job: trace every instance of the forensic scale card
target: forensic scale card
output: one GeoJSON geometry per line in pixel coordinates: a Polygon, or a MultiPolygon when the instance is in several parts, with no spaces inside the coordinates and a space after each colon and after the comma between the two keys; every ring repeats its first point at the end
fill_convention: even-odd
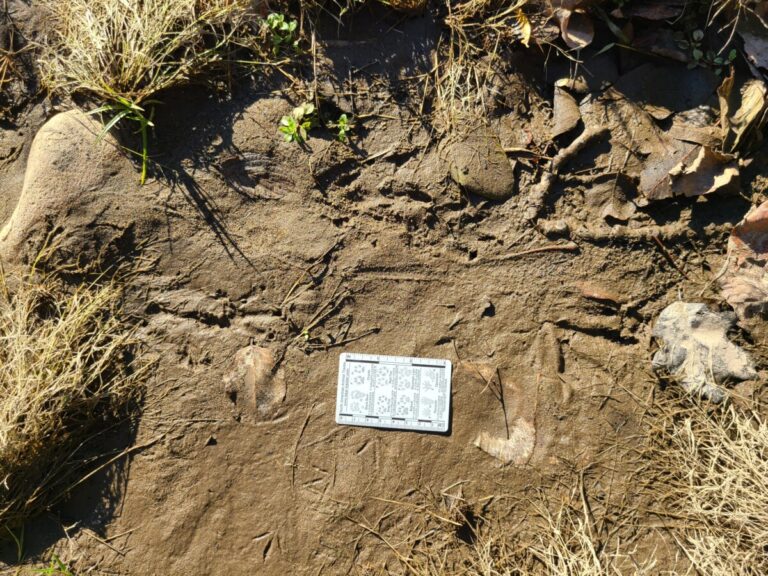
{"type": "Polygon", "coordinates": [[[348,353],[341,353],[339,363],[336,414],[336,422],[340,424],[432,432],[447,432],[449,427],[452,365],[449,360],[391,356],[348,353]]]}

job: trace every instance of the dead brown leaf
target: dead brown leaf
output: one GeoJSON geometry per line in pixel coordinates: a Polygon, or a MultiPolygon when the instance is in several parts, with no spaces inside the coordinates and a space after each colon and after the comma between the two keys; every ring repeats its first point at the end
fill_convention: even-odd
{"type": "Polygon", "coordinates": [[[553,106],[553,126],[551,136],[555,138],[573,130],[578,124],[581,119],[581,114],[576,100],[565,90],[556,86],[555,88],[553,106]]]}
{"type": "Polygon", "coordinates": [[[685,0],[674,0],[670,1],[666,0],[646,0],[643,2],[637,2],[621,9],[621,15],[628,18],[637,17],[647,20],[656,21],[677,18],[682,12],[686,4],[685,0]]]}
{"type": "Polygon", "coordinates": [[[745,12],[743,17],[739,21],[737,30],[743,41],[743,50],[749,63],[755,67],[764,71],[768,70],[768,29],[765,24],[757,15],[750,12],[745,12]]]}
{"type": "Polygon", "coordinates": [[[747,151],[762,142],[762,131],[768,119],[768,88],[763,81],[755,79],[747,80],[739,91],[735,91],[735,76],[733,72],[726,78],[718,89],[718,95],[721,111],[721,125],[723,136],[723,148],[726,152],[747,151]]]}
{"type": "Polygon", "coordinates": [[[720,283],[723,297],[734,309],[739,319],[743,321],[765,313],[768,308],[768,275],[764,267],[768,259],[768,202],[764,202],[759,207],[752,209],[738,225],[734,227],[728,242],[728,255],[725,270],[720,279],[720,283]]]}
{"type": "Polygon", "coordinates": [[[636,213],[636,205],[628,199],[623,184],[612,180],[592,187],[585,192],[585,204],[596,212],[599,217],[605,220],[611,219],[624,222],[629,220],[636,213]]]}
{"type": "MultiPolygon", "coordinates": [[[[718,152],[708,146],[695,146],[681,142],[680,144],[687,147],[687,153],[683,154],[680,160],[658,179],[652,180],[646,177],[645,188],[641,176],[641,188],[646,200],[653,201],[679,196],[692,197],[708,194],[715,192],[730,190],[738,186],[739,178],[739,170],[737,162],[733,156],[718,152]]],[[[649,164],[653,161],[649,157],[649,164]]]]}
{"type": "Polygon", "coordinates": [[[556,19],[560,27],[561,35],[567,46],[572,49],[580,49],[590,45],[594,38],[594,27],[591,17],[585,13],[581,7],[585,2],[577,0],[552,0],[551,3],[554,18],[556,19]]]}

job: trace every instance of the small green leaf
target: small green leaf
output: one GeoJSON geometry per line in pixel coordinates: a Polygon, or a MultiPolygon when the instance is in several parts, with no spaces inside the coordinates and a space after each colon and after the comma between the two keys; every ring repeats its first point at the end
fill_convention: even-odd
{"type": "Polygon", "coordinates": [[[693,40],[697,42],[701,42],[702,41],[704,37],[704,33],[702,30],[698,29],[693,31],[692,36],[693,40]]]}
{"type": "Polygon", "coordinates": [[[98,137],[98,140],[102,140],[114,127],[121,120],[126,117],[130,114],[130,110],[124,109],[115,115],[108,123],[104,125],[98,137]]]}

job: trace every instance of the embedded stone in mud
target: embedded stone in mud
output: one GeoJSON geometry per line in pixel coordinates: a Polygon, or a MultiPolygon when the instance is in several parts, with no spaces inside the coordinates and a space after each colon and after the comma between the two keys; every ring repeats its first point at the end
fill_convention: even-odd
{"type": "Polygon", "coordinates": [[[482,431],[475,440],[475,445],[504,464],[524,465],[528,463],[534,450],[536,432],[533,423],[521,417],[509,431],[509,438],[496,437],[482,431]]]}
{"type": "Polygon", "coordinates": [[[446,149],[452,178],[467,191],[491,200],[504,200],[512,196],[515,190],[515,177],[512,166],[507,157],[496,134],[489,127],[479,126],[453,140],[446,149]]]}
{"type": "MultiPolygon", "coordinates": [[[[53,116],[36,134],[29,153],[22,192],[13,214],[0,233],[0,255],[5,261],[15,262],[34,259],[51,231],[58,228],[61,232],[56,240],[59,247],[85,259],[94,257],[100,247],[109,242],[117,230],[125,230],[130,226],[128,210],[118,213],[119,207],[113,196],[109,183],[122,168],[132,170],[131,161],[122,153],[116,141],[109,135],[99,139],[102,126],[99,120],[80,111],[73,110],[53,116]],[[96,222],[102,222],[107,212],[116,216],[103,230],[96,222]]],[[[125,198],[125,190],[120,190],[120,198],[125,198]]]]}

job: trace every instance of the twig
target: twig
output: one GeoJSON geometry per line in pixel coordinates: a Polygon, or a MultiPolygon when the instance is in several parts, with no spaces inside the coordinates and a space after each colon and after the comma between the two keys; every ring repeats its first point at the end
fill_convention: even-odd
{"type": "Polygon", "coordinates": [[[329,300],[319,308],[307,324],[301,330],[298,335],[294,338],[293,343],[303,338],[307,339],[310,331],[321,324],[332,314],[339,309],[352,294],[351,290],[345,289],[339,294],[339,288],[342,286],[340,281],[329,300]]]}
{"type": "Polygon", "coordinates": [[[687,275],[678,265],[671,254],[666,248],[658,236],[654,235],[652,239],[665,259],[686,279],[688,279],[687,275]]]}
{"type": "Polygon", "coordinates": [[[348,337],[333,343],[323,344],[313,344],[309,346],[310,349],[317,350],[328,350],[332,348],[348,344],[362,339],[370,335],[379,333],[382,330],[378,327],[374,327],[358,335],[348,337]]]}
{"type": "Polygon", "coordinates": [[[472,261],[471,264],[483,264],[491,262],[496,262],[514,259],[528,255],[546,252],[562,251],[569,252],[575,252],[579,250],[579,246],[574,242],[564,242],[566,243],[540,247],[482,259],[472,261]]]}
{"type": "Polygon", "coordinates": [[[86,528],[82,530],[85,534],[92,538],[96,541],[105,546],[120,556],[125,556],[125,552],[116,548],[107,541],[97,536],[92,530],[86,528]]]}
{"type": "Polygon", "coordinates": [[[151,440],[143,444],[131,447],[122,451],[76,482],[67,488],[65,492],[69,492],[79,485],[84,483],[92,477],[106,468],[121,458],[136,452],[152,446],[164,438],[166,434],[164,433],[151,440]]]}
{"type": "Polygon", "coordinates": [[[559,172],[563,165],[575,156],[591,141],[608,133],[608,128],[600,126],[587,129],[568,146],[560,150],[551,161],[550,170],[542,175],[541,180],[531,188],[527,201],[528,206],[525,211],[524,218],[530,222],[534,222],[542,211],[548,194],[559,176],[559,172]]]}
{"type": "Polygon", "coordinates": [[[496,367],[496,374],[498,385],[498,395],[501,405],[504,417],[506,434],[508,441],[510,438],[510,434],[509,427],[507,410],[504,398],[504,387],[501,378],[500,371],[498,367],[496,367]]]}
{"type": "Polygon", "coordinates": [[[344,516],[350,521],[354,523],[379,539],[395,554],[399,561],[403,563],[412,573],[417,573],[413,565],[408,558],[407,558],[378,531],[362,523],[355,520],[349,516],[344,516]]]}
{"type": "Polygon", "coordinates": [[[295,485],[295,472],[297,465],[296,463],[297,459],[298,448],[301,440],[310,420],[312,412],[316,404],[313,403],[307,414],[307,415],[301,428],[298,435],[294,446],[291,467],[291,487],[293,488],[295,485]]]}

